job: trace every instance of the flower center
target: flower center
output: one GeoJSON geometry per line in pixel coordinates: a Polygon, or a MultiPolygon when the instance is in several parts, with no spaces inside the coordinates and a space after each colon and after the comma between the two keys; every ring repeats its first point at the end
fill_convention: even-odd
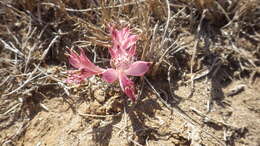
{"type": "Polygon", "coordinates": [[[122,70],[128,69],[132,62],[133,62],[133,58],[131,56],[125,55],[121,55],[115,58],[111,59],[111,66],[117,69],[122,70]]]}

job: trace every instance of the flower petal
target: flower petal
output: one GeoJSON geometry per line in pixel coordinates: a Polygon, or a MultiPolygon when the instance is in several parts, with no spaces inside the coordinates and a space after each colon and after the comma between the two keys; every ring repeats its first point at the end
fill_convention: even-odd
{"type": "Polygon", "coordinates": [[[85,54],[83,50],[84,49],[80,49],[80,55],[79,55],[73,51],[72,50],[68,50],[70,51],[69,59],[69,63],[74,67],[81,70],[82,69],[83,69],[88,72],[92,72],[98,74],[104,71],[103,69],[93,64],[88,58],[85,54]]]}
{"type": "Polygon", "coordinates": [[[118,74],[116,70],[114,69],[108,69],[102,73],[102,79],[103,79],[109,83],[112,83],[117,80],[118,76],[118,74]]]}
{"type": "Polygon", "coordinates": [[[93,75],[94,75],[94,74],[90,72],[86,72],[83,70],[79,71],[75,70],[71,71],[73,70],[69,71],[68,70],[69,75],[68,79],[64,82],[71,83],[77,83],[77,84],[82,82],[83,81],[87,78],[93,75]]]}
{"type": "Polygon", "coordinates": [[[115,48],[108,48],[110,56],[112,57],[110,58],[115,58],[117,54],[114,49],[115,48]]]}
{"type": "MultiPolygon", "coordinates": [[[[112,36],[113,47],[111,48],[118,50],[119,53],[125,53],[125,52],[121,50],[126,50],[128,52],[129,49],[134,45],[135,45],[136,41],[137,41],[138,37],[137,35],[131,35],[130,33],[130,29],[127,27],[122,28],[124,29],[118,30],[113,26],[110,25],[109,27],[111,38],[112,36]]],[[[116,50],[115,52],[117,52],[116,50]]]]}
{"type": "Polygon", "coordinates": [[[137,76],[143,76],[149,69],[151,62],[139,61],[137,61],[132,64],[130,66],[126,71],[125,69],[125,73],[128,75],[137,76]]]}
{"type": "Polygon", "coordinates": [[[68,51],[70,51],[69,58],[69,63],[75,68],[80,68],[80,64],[81,65],[79,57],[74,51],[70,50],[68,51]]]}
{"type": "Polygon", "coordinates": [[[124,27],[122,30],[118,30],[118,36],[119,36],[118,40],[121,42],[127,40],[130,34],[130,31],[128,27],[124,27]]]}
{"type": "Polygon", "coordinates": [[[119,79],[120,85],[124,93],[133,101],[137,100],[136,99],[136,97],[134,87],[134,83],[127,77],[125,73],[121,72],[119,72],[119,79]]]}
{"type": "Polygon", "coordinates": [[[78,70],[73,71],[69,71],[69,76],[66,82],[71,83],[79,83],[83,81],[84,79],[94,75],[102,74],[101,73],[105,70],[95,65],[88,59],[83,50],[84,49],[80,49],[80,55],[78,55],[75,51],[69,50],[70,51],[69,58],[69,63],[74,67],[78,69],[78,70]]]}
{"type": "Polygon", "coordinates": [[[97,66],[91,62],[85,54],[82,48],[80,50],[80,57],[79,55],[82,64],[84,68],[90,69],[88,70],[95,72],[100,73],[104,70],[103,69],[97,66]]]}
{"type": "Polygon", "coordinates": [[[134,56],[136,53],[136,46],[134,45],[132,46],[131,46],[127,52],[128,55],[130,56],[134,56]]]}
{"type": "Polygon", "coordinates": [[[138,36],[136,35],[129,35],[129,36],[127,39],[126,37],[122,44],[122,48],[124,48],[128,50],[129,48],[136,44],[137,39],[138,41],[138,36]]]}

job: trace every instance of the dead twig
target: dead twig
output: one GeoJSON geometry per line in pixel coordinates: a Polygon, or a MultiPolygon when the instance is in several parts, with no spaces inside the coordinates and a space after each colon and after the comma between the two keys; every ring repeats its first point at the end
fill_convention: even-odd
{"type": "Polygon", "coordinates": [[[29,75],[28,79],[25,81],[24,82],[24,83],[14,90],[8,93],[3,95],[3,96],[7,96],[12,94],[20,90],[21,89],[30,82],[37,78],[38,77],[42,75],[42,73],[38,74],[34,76],[32,75],[36,74],[37,70],[36,67],[29,75]]]}
{"type": "Polygon", "coordinates": [[[118,113],[114,115],[100,115],[90,114],[82,113],[78,111],[77,113],[81,116],[86,117],[92,117],[101,118],[114,117],[120,116],[122,113],[118,113]]]}
{"type": "Polygon", "coordinates": [[[24,55],[20,50],[13,46],[15,45],[11,44],[13,43],[11,42],[8,43],[0,38],[0,41],[4,44],[4,48],[5,48],[21,56],[25,56],[24,55]]]}
{"type": "Polygon", "coordinates": [[[54,77],[54,76],[47,74],[46,72],[39,68],[39,66],[36,66],[34,63],[35,68],[41,72],[41,73],[50,78],[58,83],[59,86],[60,84],[61,88],[62,86],[64,90],[66,94],[66,95],[70,96],[70,93],[68,89],[70,88],[64,84],[64,82],[59,79],[54,77]]]}
{"type": "Polygon", "coordinates": [[[209,10],[204,9],[202,13],[202,16],[201,16],[199,24],[196,31],[196,40],[193,48],[193,52],[191,60],[191,64],[190,69],[191,77],[190,81],[191,79],[191,90],[189,95],[188,98],[190,98],[193,94],[195,90],[194,87],[194,78],[193,71],[193,67],[195,64],[195,59],[197,52],[197,50],[200,38],[200,34],[201,30],[202,22],[204,19],[206,15],[206,12],[209,10]]]}
{"type": "Polygon", "coordinates": [[[226,92],[226,96],[233,96],[241,92],[245,89],[246,85],[242,84],[238,85],[235,87],[229,90],[227,94],[226,92]]]}
{"type": "Polygon", "coordinates": [[[185,120],[194,125],[202,125],[196,121],[192,118],[179,108],[177,107],[173,107],[170,105],[164,100],[163,100],[161,96],[154,87],[145,76],[144,78],[145,80],[150,87],[159,98],[160,101],[169,109],[174,112],[175,112],[185,119],[185,120]]]}
{"type": "Polygon", "coordinates": [[[46,56],[48,52],[51,47],[56,41],[60,36],[58,35],[56,35],[52,40],[48,46],[47,49],[46,48],[42,55],[40,59],[41,61],[44,60],[44,59],[46,56]]]}

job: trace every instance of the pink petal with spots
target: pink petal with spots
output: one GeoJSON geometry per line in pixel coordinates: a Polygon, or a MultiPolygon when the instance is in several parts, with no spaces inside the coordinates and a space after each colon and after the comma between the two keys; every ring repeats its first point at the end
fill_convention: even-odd
{"type": "MultiPolygon", "coordinates": [[[[120,30],[115,29],[113,26],[109,26],[110,34],[112,38],[113,46],[112,48],[115,52],[120,53],[126,53],[125,51],[129,52],[130,48],[131,48],[135,45],[138,38],[138,36],[136,35],[131,35],[130,33],[130,29],[127,27],[124,28],[120,30]]],[[[131,51],[133,52],[132,49],[131,51]]]]}
{"type": "Polygon", "coordinates": [[[148,71],[151,64],[150,62],[141,61],[137,61],[132,64],[130,66],[126,71],[125,69],[125,73],[128,75],[135,76],[142,76],[148,71]]]}
{"type": "Polygon", "coordinates": [[[134,83],[127,77],[125,73],[121,72],[119,72],[119,79],[120,85],[124,93],[133,101],[137,100],[136,99],[136,97],[134,87],[134,83]]]}
{"type": "Polygon", "coordinates": [[[118,74],[116,70],[111,68],[112,69],[108,69],[102,73],[102,79],[103,79],[109,83],[112,83],[118,79],[118,74]]]}

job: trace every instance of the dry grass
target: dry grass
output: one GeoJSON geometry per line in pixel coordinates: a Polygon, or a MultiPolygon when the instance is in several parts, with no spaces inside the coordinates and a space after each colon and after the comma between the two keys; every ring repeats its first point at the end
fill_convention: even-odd
{"type": "MultiPolygon", "coordinates": [[[[216,82],[230,83],[234,79],[249,78],[253,82],[260,72],[260,3],[256,0],[231,0],[227,1],[221,0],[196,0],[192,2],[184,0],[122,0],[118,1],[112,0],[90,0],[86,1],[80,0],[71,1],[67,0],[50,1],[46,0],[39,1],[27,0],[2,0],[0,4],[0,57],[0,130],[7,129],[18,121],[23,124],[13,136],[0,142],[7,143],[11,141],[15,143],[24,132],[27,124],[41,110],[49,110],[47,106],[42,103],[43,100],[58,96],[62,96],[67,103],[75,104],[79,101],[82,94],[91,94],[92,87],[98,84],[89,82],[79,86],[70,86],[65,83],[66,71],[70,68],[66,56],[66,48],[84,48],[91,59],[97,64],[104,67],[109,64],[107,49],[111,44],[107,26],[112,23],[119,28],[129,26],[133,33],[140,35],[138,43],[138,59],[154,62],[147,80],[155,84],[154,80],[160,76],[162,82],[168,82],[165,88],[168,95],[173,96],[173,86],[190,85],[191,92],[188,97],[192,96],[195,87],[194,82],[202,78],[209,78],[213,89],[216,82]]],[[[140,93],[140,100],[147,98],[147,91],[142,86],[150,87],[142,80],[137,82],[140,93]]],[[[117,85],[108,85],[98,80],[109,96],[120,93],[114,93],[113,89],[117,89],[117,85]]],[[[113,98],[106,103],[124,103],[123,99],[113,98]]],[[[209,100],[208,113],[211,108],[214,97],[209,100]]],[[[143,145],[133,139],[129,140],[136,145],[143,145]]],[[[160,97],[171,110],[172,105],[160,97]]],[[[92,102],[97,99],[84,99],[92,102]]],[[[105,116],[109,113],[100,113],[105,116]]],[[[225,142],[216,138],[221,143],[225,142]]],[[[128,106],[133,105],[127,102],[128,106]]]]}

